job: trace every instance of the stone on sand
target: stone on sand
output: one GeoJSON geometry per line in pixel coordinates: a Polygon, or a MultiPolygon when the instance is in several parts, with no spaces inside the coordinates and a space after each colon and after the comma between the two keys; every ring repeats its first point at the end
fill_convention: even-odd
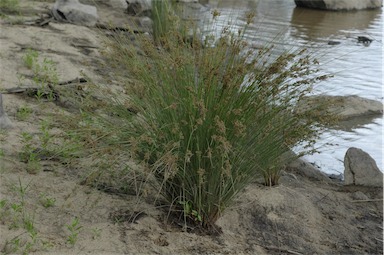
{"type": "Polygon", "coordinates": [[[77,0],[56,0],[56,1],[52,9],[52,13],[56,20],[63,22],[73,23],[79,25],[90,26],[90,27],[94,26],[98,20],[98,16],[96,7],[94,6],[82,4],[77,0]]]}
{"type": "Polygon", "coordinates": [[[0,129],[7,129],[12,127],[12,124],[10,120],[5,112],[4,108],[3,107],[2,94],[0,94],[0,129]]]}
{"type": "Polygon", "coordinates": [[[345,185],[356,185],[369,186],[382,187],[383,183],[383,173],[379,169],[374,159],[367,153],[362,150],[357,148],[352,147],[347,150],[344,160],[344,164],[345,168],[344,171],[345,185]]]}

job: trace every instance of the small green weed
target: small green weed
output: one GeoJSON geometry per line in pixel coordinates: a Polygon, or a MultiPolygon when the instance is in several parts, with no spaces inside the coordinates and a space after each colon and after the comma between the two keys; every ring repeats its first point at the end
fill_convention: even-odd
{"type": "MultiPolygon", "coordinates": [[[[54,154],[53,150],[57,149],[52,143],[51,144],[53,137],[50,132],[51,130],[50,122],[47,120],[42,120],[40,128],[40,132],[35,136],[29,133],[25,132],[21,133],[21,143],[23,144],[22,151],[19,153],[21,161],[27,163],[27,171],[30,173],[35,174],[40,171],[41,167],[41,156],[48,157],[54,154]]],[[[64,150],[61,147],[60,150],[64,150]]]]}
{"type": "Polygon", "coordinates": [[[32,240],[32,243],[36,243],[37,237],[37,232],[35,228],[34,219],[34,217],[32,217],[26,213],[24,213],[23,221],[24,225],[24,229],[28,232],[29,235],[32,240]]]}
{"type": "Polygon", "coordinates": [[[0,220],[7,223],[9,229],[17,229],[21,228],[25,230],[25,232],[10,240],[6,241],[6,245],[2,251],[6,254],[12,254],[16,253],[23,254],[29,254],[37,248],[40,243],[38,232],[35,225],[35,221],[34,214],[30,212],[29,206],[26,202],[28,192],[30,188],[31,182],[23,183],[19,177],[18,183],[11,183],[11,190],[16,194],[17,200],[12,202],[5,200],[0,200],[0,220]]]}
{"type": "Polygon", "coordinates": [[[9,241],[7,239],[5,246],[2,251],[3,252],[6,254],[14,254],[18,253],[21,249],[22,245],[20,239],[21,238],[16,237],[9,241]]]}
{"type": "Polygon", "coordinates": [[[196,222],[197,222],[201,223],[203,220],[202,215],[199,214],[198,211],[193,209],[193,206],[191,201],[183,202],[184,201],[179,201],[179,204],[182,205],[184,214],[184,217],[187,217],[191,218],[196,222]]]}
{"type": "Polygon", "coordinates": [[[5,254],[13,254],[17,252],[19,252],[22,254],[28,254],[34,249],[38,242],[38,234],[35,228],[34,219],[28,215],[24,209],[23,207],[22,209],[22,213],[18,212],[18,213],[14,215],[14,218],[12,224],[10,225],[10,229],[14,228],[18,228],[21,226],[25,229],[27,234],[28,234],[29,238],[28,240],[22,243],[21,243],[19,238],[17,237],[7,242],[6,243],[5,247],[7,247],[7,251],[5,251],[5,254]],[[15,220],[22,221],[22,224],[17,224],[17,226],[15,220]]]}
{"type": "Polygon", "coordinates": [[[31,153],[29,156],[27,163],[26,171],[31,174],[36,174],[40,172],[42,167],[41,164],[39,156],[35,153],[31,153]]]}
{"type": "Polygon", "coordinates": [[[73,245],[77,242],[79,233],[82,228],[82,226],[80,226],[79,220],[78,218],[74,218],[71,222],[70,224],[66,225],[70,233],[67,239],[67,242],[72,245],[73,245]]]}
{"type": "Polygon", "coordinates": [[[40,197],[40,203],[46,208],[53,207],[55,205],[56,199],[52,197],[48,196],[45,194],[41,194],[40,197]]]}
{"type": "MultiPolygon", "coordinates": [[[[0,148],[0,175],[4,170],[5,172],[5,163],[3,159],[5,156],[5,152],[3,148],[0,148]]],[[[1,142],[1,138],[0,140],[1,142]]]]}
{"type": "Polygon", "coordinates": [[[14,212],[18,213],[22,211],[23,207],[23,205],[18,203],[13,203],[12,205],[11,203],[11,208],[14,212]]]}
{"type": "Polygon", "coordinates": [[[30,49],[28,49],[27,52],[23,58],[24,64],[27,68],[32,70],[37,64],[38,59],[39,55],[37,51],[30,49]]]}
{"type": "Polygon", "coordinates": [[[18,14],[20,11],[20,4],[19,0],[1,0],[0,3],[0,16],[2,16],[6,14],[18,14]]]}
{"type": "Polygon", "coordinates": [[[13,185],[13,189],[20,195],[22,207],[23,206],[25,205],[25,198],[28,190],[31,184],[31,181],[24,185],[23,184],[20,178],[18,180],[18,185],[13,185]]]}
{"type": "Polygon", "coordinates": [[[7,215],[8,214],[7,212],[8,200],[4,199],[1,199],[0,202],[0,222],[2,222],[7,215]]]}
{"type": "Polygon", "coordinates": [[[100,237],[101,235],[101,231],[103,231],[99,228],[93,228],[91,229],[92,233],[92,239],[94,239],[94,240],[100,237]]]}
{"type": "Polygon", "coordinates": [[[18,108],[16,113],[16,117],[19,121],[20,120],[24,121],[29,118],[30,114],[31,115],[33,111],[30,107],[26,106],[22,106],[18,108]]]}
{"type": "Polygon", "coordinates": [[[49,148],[47,147],[49,146],[52,139],[53,138],[50,132],[50,122],[46,120],[45,120],[41,122],[39,139],[41,144],[42,149],[46,151],[48,151],[49,148]]]}
{"type": "Polygon", "coordinates": [[[54,243],[48,240],[43,240],[42,238],[41,242],[43,251],[44,250],[47,250],[52,248],[56,245],[54,243]]]}
{"type": "Polygon", "coordinates": [[[41,101],[44,97],[50,101],[53,101],[55,98],[55,94],[54,89],[58,82],[58,76],[56,66],[52,59],[46,58],[41,59],[38,52],[34,50],[28,49],[23,59],[24,65],[33,72],[33,76],[32,81],[35,86],[39,88],[36,94],[36,98],[41,101]]]}
{"type": "Polygon", "coordinates": [[[8,201],[6,199],[2,199],[1,201],[0,199],[0,209],[2,209],[6,206],[8,201]]]}
{"type": "Polygon", "coordinates": [[[34,73],[33,83],[40,88],[37,92],[36,99],[40,100],[43,98],[47,98],[49,102],[55,99],[55,94],[54,89],[58,83],[58,77],[56,67],[54,63],[51,59],[45,58],[44,58],[42,62],[42,64],[36,64],[33,69],[34,73]]]}
{"type": "Polygon", "coordinates": [[[30,159],[30,154],[32,154],[34,149],[33,150],[33,145],[32,143],[33,137],[30,133],[24,132],[22,132],[21,135],[21,143],[23,144],[22,151],[20,154],[21,161],[26,162],[28,162],[29,157],[30,159]]]}
{"type": "Polygon", "coordinates": [[[21,133],[22,139],[22,143],[23,145],[22,150],[19,155],[22,162],[28,163],[26,169],[28,173],[34,174],[38,173],[41,169],[41,164],[39,156],[36,151],[36,150],[33,145],[33,136],[26,132],[21,133]]]}

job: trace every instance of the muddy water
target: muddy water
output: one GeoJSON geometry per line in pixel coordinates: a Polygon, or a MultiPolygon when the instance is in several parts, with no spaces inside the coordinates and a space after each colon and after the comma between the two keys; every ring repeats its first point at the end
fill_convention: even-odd
{"type": "MultiPolygon", "coordinates": [[[[383,102],[382,55],[382,40],[383,18],[382,9],[352,12],[335,12],[296,8],[293,0],[220,0],[212,1],[201,1],[208,3],[205,8],[193,11],[201,21],[210,16],[212,9],[217,8],[221,14],[214,24],[217,30],[228,25],[228,20],[232,20],[232,27],[235,31],[245,25],[245,13],[251,10],[255,11],[256,18],[247,31],[246,37],[254,46],[261,45],[274,41],[278,51],[290,50],[299,47],[307,47],[320,60],[321,68],[326,72],[334,74],[334,78],[317,85],[314,91],[315,94],[344,95],[355,95],[383,102]],[[358,43],[357,36],[367,36],[374,40],[369,44],[358,43]],[[337,45],[329,45],[330,41],[337,45]]],[[[383,171],[382,140],[383,117],[366,118],[355,123],[347,123],[345,127],[339,130],[328,130],[316,145],[321,153],[307,157],[307,160],[317,165],[324,171],[328,173],[343,173],[343,160],[346,150],[350,147],[358,147],[369,153],[376,161],[379,167],[383,171]]],[[[206,24],[205,20],[200,24],[206,24]]],[[[204,31],[204,25],[200,25],[204,31]]]]}

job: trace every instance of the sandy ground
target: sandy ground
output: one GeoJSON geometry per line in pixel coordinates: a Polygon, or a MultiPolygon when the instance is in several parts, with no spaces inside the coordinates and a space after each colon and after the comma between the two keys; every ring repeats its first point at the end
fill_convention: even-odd
{"type": "MultiPolygon", "coordinates": [[[[222,231],[207,236],[184,230],[166,223],[167,212],[147,201],[138,201],[136,196],[109,191],[103,191],[83,184],[81,168],[69,167],[55,160],[41,160],[41,170],[36,173],[29,171],[27,164],[21,161],[19,155],[23,148],[22,133],[41,134],[41,121],[52,117],[52,113],[65,111],[59,105],[16,94],[5,94],[3,98],[5,109],[13,124],[13,128],[0,133],[1,150],[0,165],[0,246],[1,254],[104,254],[383,254],[383,219],[382,188],[348,187],[324,177],[312,177],[298,168],[288,168],[281,178],[281,184],[275,187],[266,187],[257,183],[251,184],[217,222],[222,231]],[[24,119],[16,116],[23,106],[32,110],[30,115],[24,119]],[[137,213],[137,217],[132,223],[127,216],[137,213]],[[29,231],[26,222],[32,223],[34,231],[29,231]],[[76,242],[67,241],[72,236],[76,242]],[[68,230],[71,224],[74,230],[68,230]]],[[[75,25],[51,22],[45,27],[29,25],[21,21],[37,19],[51,2],[22,1],[21,15],[0,18],[0,53],[1,63],[0,90],[23,86],[33,86],[31,72],[22,61],[28,49],[39,51],[39,57],[52,59],[56,66],[60,81],[68,81],[85,75],[98,83],[114,83],[114,79],[102,71],[102,67],[98,65],[101,36],[99,30],[75,25]]],[[[112,16],[117,24],[125,16],[120,1],[101,1],[99,12],[102,21],[110,21],[112,16]]],[[[72,113],[66,113],[69,119],[72,113]]],[[[55,132],[60,132],[59,126],[55,132]]]]}

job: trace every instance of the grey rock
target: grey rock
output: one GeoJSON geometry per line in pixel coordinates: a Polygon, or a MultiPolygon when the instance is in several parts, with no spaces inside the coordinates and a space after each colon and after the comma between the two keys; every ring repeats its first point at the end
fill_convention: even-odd
{"type": "Polygon", "coordinates": [[[151,28],[153,23],[152,19],[148,17],[140,17],[138,22],[141,27],[147,28],[151,28]]]}
{"type": "Polygon", "coordinates": [[[339,182],[340,180],[340,183],[343,179],[343,175],[341,174],[327,174],[327,176],[331,179],[339,182]]]}
{"type": "Polygon", "coordinates": [[[280,173],[279,183],[286,183],[299,182],[299,180],[295,174],[286,172],[285,170],[282,170],[280,173]]]}
{"type": "Polygon", "coordinates": [[[355,185],[370,186],[381,187],[383,184],[383,173],[379,169],[374,159],[367,153],[362,150],[357,148],[352,147],[347,150],[344,160],[344,175],[345,181],[343,182],[347,185],[355,185]]]}
{"type": "Polygon", "coordinates": [[[111,9],[117,9],[121,10],[119,9],[125,10],[127,8],[127,4],[125,0],[115,0],[113,1],[109,1],[109,5],[113,8],[111,9]]]}
{"type": "Polygon", "coordinates": [[[305,97],[301,100],[300,100],[296,109],[298,113],[309,110],[319,108],[326,108],[322,110],[338,115],[340,120],[345,120],[357,117],[373,115],[383,115],[383,104],[379,101],[368,99],[353,95],[351,96],[338,96],[320,95],[318,96],[311,96],[305,97]]]}
{"type": "Polygon", "coordinates": [[[342,10],[346,11],[351,10],[357,10],[368,9],[379,8],[383,5],[383,0],[295,0],[295,2],[296,6],[301,7],[320,9],[329,10],[338,10],[342,11],[342,10]]]}
{"type": "Polygon", "coordinates": [[[352,198],[355,200],[367,200],[370,198],[367,195],[360,191],[357,191],[352,194],[352,198]]]}
{"type": "Polygon", "coordinates": [[[126,13],[133,16],[151,16],[151,12],[152,8],[151,4],[151,0],[126,0],[127,6],[126,13]]]}
{"type": "Polygon", "coordinates": [[[96,7],[94,6],[82,4],[77,0],[56,0],[56,1],[52,9],[52,13],[56,20],[63,22],[71,23],[79,25],[90,26],[94,26],[98,20],[98,16],[96,7]]]}
{"type": "Polygon", "coordinates": [[[7,129],[12,127],[12,124],[10,120],[5,112],[4,108],[3,107],[2,94],[0,94],[0,129],[7,129]]]}
{"type": "Polygon", "coordinates": [[[318,181],[326,183],[331,183],[332,181],[326,174],[322,172],[317,168],[308,162],[302,159],[296,159],[288,164],[286,167],[286,171],[290,173],[294,173],[297,175],[302,176],[314,181],[318,181]]]}
{"type": "Polygon", "coordinates": [[[332,41],[328,41],[328,45],[338,45],[342,43],[339,41],[334,41],[330,40],[332,41]]]}

